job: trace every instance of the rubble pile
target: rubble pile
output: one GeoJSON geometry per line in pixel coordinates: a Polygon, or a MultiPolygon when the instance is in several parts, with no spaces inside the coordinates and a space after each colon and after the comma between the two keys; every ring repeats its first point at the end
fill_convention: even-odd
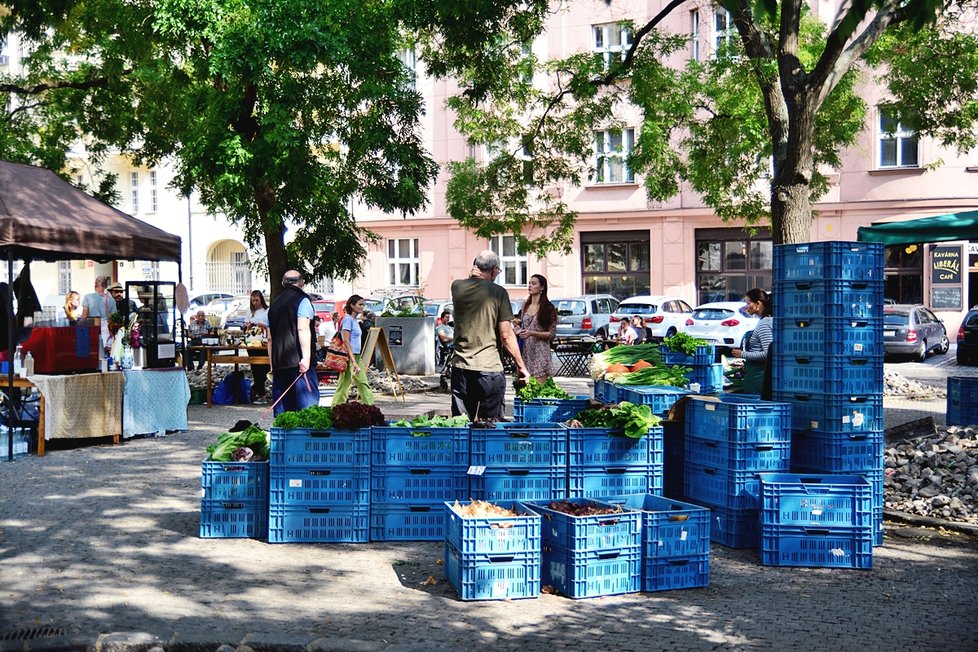
{"type": "MultiPolygon", "coordinates": [[[[397,379],[392,373],[389,377],[385,371],[369,368],[367,371],[367,376],[371,389],[376,393],[380,393],[390,395],[401,392],[397,385],[397,379]]],[[[429,391],[432,387],[422,378],[403,375],[399,377],[401,386],[406,394],[425,392],[429,391]]]]}
{"type": "Polygon", "coordinates": [[[908,379],[894,371],[884,371],[884,396],[899,396],[911,400],[930,400],[946,398],[946,387],[939,387],[923,384],[917,381],[908,379]]]}
{"type": "Polygon", "coordinates": [[[966,427],[952,426],[939,430],[937,435],[898,443],[887,447],[885,451],[884,494],[886,508],[929,517],[978,525],[978,424],[966,427]]]}

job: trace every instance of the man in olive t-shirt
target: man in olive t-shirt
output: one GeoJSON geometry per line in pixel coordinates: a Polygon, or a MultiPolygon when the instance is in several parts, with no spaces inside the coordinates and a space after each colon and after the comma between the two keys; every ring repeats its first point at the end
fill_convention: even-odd
{"type": "Polygon", "coordinates": [[[493,282],[501,271],[499,258],[494,252],[487,250],[477,255],[470,278],[453,281],[451,289],[455,319],[454,332],[454,354],[452,374],[452,415],[467,414],[471,420],[493,420],[502,417],[506,381],[498,347],[500,342],[515,360],[520,378],[525,382],[530,376],[522,358],[512,324],[512,311],[509,296],[505,289],[493,282]]]}

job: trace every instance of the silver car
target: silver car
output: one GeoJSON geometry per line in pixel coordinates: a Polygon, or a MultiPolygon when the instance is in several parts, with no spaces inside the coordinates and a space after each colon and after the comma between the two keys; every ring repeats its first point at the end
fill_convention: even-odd
{"type": "Polygon", "coordinates": [[[947,354],[950,344],[943,322],[930,310],[922,305],[897,304],[884,306],[883,323],[883,341],[885,355],[911,355],[915,360],[923,362],[931,350],[939,354],[947,354]]]}
{"type": "Polygon", "coordinates": [[[612,313],[618,308],[619,302],[613,295],[595,294],[552,300],[558,315],[558,322],[556,328],[556,337],[583,337],[590,336],[602,339],[607,339],[609,334],[609,325],[612,313]]]}

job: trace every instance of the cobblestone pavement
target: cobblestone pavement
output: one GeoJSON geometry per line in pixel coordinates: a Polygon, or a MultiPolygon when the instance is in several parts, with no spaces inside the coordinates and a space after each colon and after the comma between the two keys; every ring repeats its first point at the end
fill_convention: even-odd
{"type": "MultiPolygon", "coordinates": [[[[200,460],[217,433],[240,419],[257,419],[255,406],[189,407],[190,431],[158,439],[135,439],[119,445],[90,445],[0,464],[0,651],[38,649],[167,650],[273,649],[410,651],[482,646],[498,649],[542,650],[978,650],[978,542],[964,536],[924,529],[888,527],[885,545],[874,549],[873,569],[867,571],[761,567],[757,551],[713,546],[708,588],[575,601],[554,595],[512,602],[461,602],[444,578],[441,547],[438,543],[270,544],[252,539],[198,539],[200,460]]],[[[447,394],[411,395],[405,403],[385,397],[381,406],[388,418],[448,410],[447,394]]],[[[587,381],[559,379],[573,393],[587,393],[587,381]]]]}

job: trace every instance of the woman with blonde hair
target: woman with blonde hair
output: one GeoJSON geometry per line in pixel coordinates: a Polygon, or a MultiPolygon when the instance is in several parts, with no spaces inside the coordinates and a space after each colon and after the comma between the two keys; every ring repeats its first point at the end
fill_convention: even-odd
{"type": "Polygon", "coordinates": [[[80,318],[82,313],[81,304],[81,296],[79,292],[70,289],[65,298],[64,311],[69,322],[73,324],[80,318]]]}

